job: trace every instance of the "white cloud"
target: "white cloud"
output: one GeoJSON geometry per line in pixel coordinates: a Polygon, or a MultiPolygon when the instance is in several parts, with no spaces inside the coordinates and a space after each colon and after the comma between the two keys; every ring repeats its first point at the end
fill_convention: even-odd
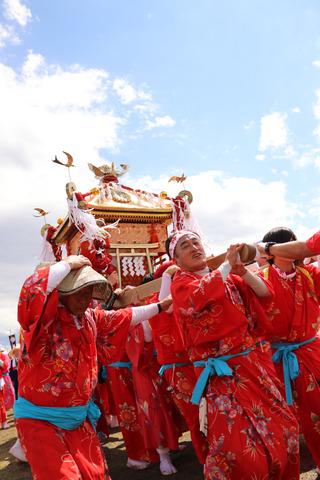
{"type": "Polygon", "coordinates": [[[262,117],[260,123],[261,128],[260,135],[259,147],[259,151],[264,151],[268,149],[277,149],[286,145],[288,141],[288,129],[286,123],[287,115],[279,112],[273,112],[273,113],[262,117]]]}
{"type": "Polygon", "coordinates": [[[151,101],[152,99],[151,94],[148,93],[142,90],[137,89],[126,80],[121,78],[116,78],[113,82],[113,87],[116,93],[124,104],[128,104],[138,100],[144,100],[151,101]]]}
{"type": "MultiPolygon", "coordinates": [[[[288,201],[286,197],[286,186],[283,181],[263,182],[257,179],[244,177],[231,177],[220,171],[208,171],[187,177],[185,187],[192,192],[194,199],[192,206],[192,212],[198,222],[208,241],[213,247],[215,253],[221,253],[231,242],[246,241],[251,242],[260,239],[270,229],[278,225],[293,225],[301,215],[298,206],[288,201]]],[[[168,183],[168,179],[172,172],[168,172],[167,176],[162,176],[158,179],[154,179],[149,176],[140,179],[130,180],[131,186],[154,192],[166,191],[171,196],[176,196],[183,187],[176,184],[168,183]]]]}
{"type": "Polygon", "coordinates": [[[316,68],[320,68],[320,60],[315,60],[312,62],[312,66],[314,66],[316,68]]]}
{"type": "Polygon", "coordinates": [[[295,157],[294,162],[294,166],[297,168],[302,168],[307,166],[312,165],[319,169],[320,169],[320,148],[310,148],[305,152],[300,155],[295,157]]]}
{"type": "Polygon", "coordinates": [[[146,129],[149,130],[154,128],[163,127],[173,127],[176,123],[174,119],[170,116],[168,115],[164,115],[166,116],[155,116],[153,120],[147,121],[146,129]]]}
{"type": "Polygon", "coordinates": [[[20,0],[4,0],[3,3],[4,8],[4,12],[7,18],[18,23],[21,27],[25,27],[32,18],[32,14],[30,9],[23,4],[20,0]]]}
{"type": "Polygon", "coordinates": [[[265,156],[264,154],[257,154],[255,157],[256,160],[260,161],[264,161],[266,157],[265,156]]]}
{"type": "Polygon", "coordinates": [[[30,52],[20,74],[4,64],[0,64],[0,102],[1,106],[0,129],[2,133],[0,139],[0,152],[4,167],[8,167],[9,161],[11,170],[17,165],[32,165],[38,172],[42,171],[43,163],[54,154],[64,149],[69,150],[75,155],[76,163],[96,160],[99,156],[99,149],[116,150],[120,145],[119,129],[124,120],[107,106],[107,84],[108,74],[104,70],[92,69],[84,69],[79,66],[64,70],[57,66],[47,66],[43,58],[30,52]]]}
{"type": "Polygon", "coordinates": [[[4,48],[7,43],[18,44],[20,41],[18,36],[17,36],[15,31],[13,27],[9,25],[4,25],[0,24],[0,48],[4,48]]]}
{"type": "Polygon", "coordinates": [[[296,106],[294,107],[290,110],[294,113],[300,113],[301,111],[300,107],[296,106]]]}

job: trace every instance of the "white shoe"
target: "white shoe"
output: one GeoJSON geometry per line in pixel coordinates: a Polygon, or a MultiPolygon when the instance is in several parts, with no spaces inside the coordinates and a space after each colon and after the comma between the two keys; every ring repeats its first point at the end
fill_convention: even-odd
{"type": "Polygon", "coordinates": [[[25,454],[23,450],[19,439],[17,439],[17,440],[13,446],[9,449],[9,453],[13,456],[19,460],[23,462],[28,462],[26,458],[25,454]]]}
{"type": "Polygon", "coordinates": [[[147,469],[150,465],[150,463],[145,461],[141,461],[135,460],[128,458],[127,463],[127,467],[134,470],[142,470],[147,469]]]}

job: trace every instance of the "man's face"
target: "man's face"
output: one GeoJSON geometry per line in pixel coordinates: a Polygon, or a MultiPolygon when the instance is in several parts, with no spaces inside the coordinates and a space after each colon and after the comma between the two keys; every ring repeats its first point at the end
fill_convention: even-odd
{"type": "Polygon", "coordinates": [[[199,271],[205,268],[207,264],[206,261],[206,256],[201,242],[198,236],[190,234],[191,235],[187,234],[180,239],[177,244],[175,250],[174,255],[177,265],[183,269],[192,272],[199,271]]]}
{"type": "Polygon", "coordinates": [[[60,300],[71,313],[78,316],[84,314],[92,298],[93,290],[93,284],[83,288],[77,292],[73,294],[60,296],[60,300]]]}

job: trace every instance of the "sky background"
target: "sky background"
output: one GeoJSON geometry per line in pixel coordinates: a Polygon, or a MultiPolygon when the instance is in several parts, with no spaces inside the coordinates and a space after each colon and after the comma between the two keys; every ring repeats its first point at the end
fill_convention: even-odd
{"type": "Polygon", "coordinates": [[[291,226],[302,240],[318,229],[320,213],[320,6],[318,0],[226,0],[76,0],[0,0],[0,226],[1,230],[0,343],[5,343],[6,333],[17,331],[16,308],[18,294],[25,277],[32,272],[41,252],[41,219],[33,218],[33,208],[40,207],[50,211],[47,220],[53,224],[66,213],[65,184],[68,180],[66,169],[50,162],[56,155],[63,160],[62,150],[71,152],[76,166],[71,173],[79,191],[87,191],[97,183],[87,166],[88,162],[98,165],[110,161],[130,164],[130,172],[121,180],[125,184],[155,192],[166,191],[171,195],[177,194],[181,188],[168,182],[169,175],[188,175],[185,185],[194,194],[193,213],[216,254],[233,241],[257,241],[271,228],[280,225],[291,226]]]}

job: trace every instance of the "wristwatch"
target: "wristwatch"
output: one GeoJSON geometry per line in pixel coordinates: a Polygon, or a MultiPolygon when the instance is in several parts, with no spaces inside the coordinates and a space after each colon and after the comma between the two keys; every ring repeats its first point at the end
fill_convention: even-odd
{"type": "Polygon", "coordinates": [[[266,242],[264,248],[266,254],[270,256],[273,255],[270,252],[270,247],[271,247],[277,243],[278,242],[266,242]]]}

